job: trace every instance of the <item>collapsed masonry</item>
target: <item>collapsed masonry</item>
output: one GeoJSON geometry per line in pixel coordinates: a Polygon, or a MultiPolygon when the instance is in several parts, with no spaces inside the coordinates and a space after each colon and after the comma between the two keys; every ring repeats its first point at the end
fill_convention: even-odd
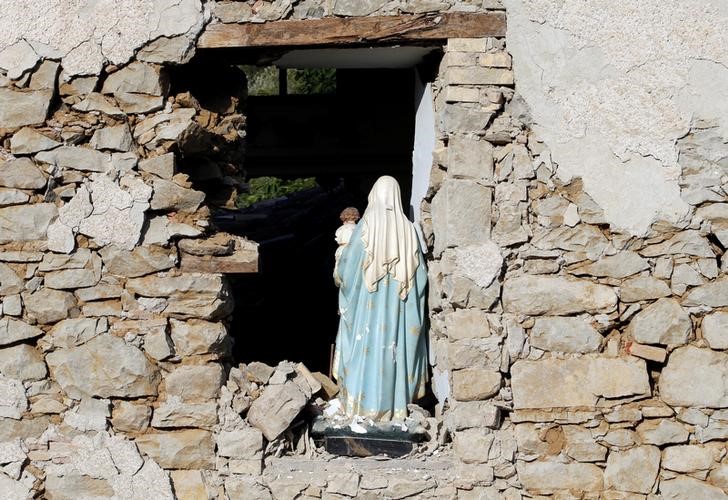
{"type": "Polygon", "coordinates": [[[231,270],[255,260],[255,244],[211,232],[205,193],[193,188],[194,159],[209,161],[224,173],[233,168],[245,123],[235,96],[214,107],[185,92],[170,94],[167,64],[188,62],[191,45],[209,17],[227,22],[273,22],[283,18],[388,15],[402,12],[503,10],[498,2],[361,2],[295,2],[183,2],[190,26],[164,25],[131,61],[106,66],[96,74],[75,74],[76,60],[21,40],[0,52],[0,127],[4,141],[0,169],[0,488],[9,498],[85,496],[127,498],[519,498],[543,495],[558,498],[724,498],[728,489],[725,442],[728,438],[728,283],[725,279],[728,213],[722,181],[728,150],[712,125],[700,123],[679,143],[683,196],[695,209],[682,226],[657,223],[643,239],[614,231],[578,179],[561,182],[547,147],[529,129],[528,111],[519,97],[504,38],[450,39],[433,87],[439,139],[422,219],[430,251],[433,387],[438,397],[439,440],[453,442],[420,462],[330,463],[312,471],[300,463],[287,468],[264,454],[269,448],[255,421],[271,424],[271,414],[249,416],[256,397],[302,405],[312,387],[287,364],[272,373],[258,365],[230,369],[225,322],[233,307],[223,275],[210,272],[224,260],[231,270]]]}

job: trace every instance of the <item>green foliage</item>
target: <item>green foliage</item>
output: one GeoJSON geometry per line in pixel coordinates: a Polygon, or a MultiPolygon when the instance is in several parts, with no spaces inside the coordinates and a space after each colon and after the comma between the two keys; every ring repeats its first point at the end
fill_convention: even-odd
{"type": "Polygon", "coordinates": [[[275,177],[259,177],[248,180],[249,192],[242,194],[238,197],[237,204],[238,208],[247,208],[261,201],[278,198],[300,191],[313,188],[318,186],[314,177],[306,178],[298,178],[290,180],[285,180],[275,177]]]}
{"type": "Polygon", "coordinates": [[[336,68],[325,68],[323,69],[289,69],[287,74],[288,82],[288,90],[289,94],[327,94],[336,92],[336,68]]]}
{"type": "Polygon", "coordinates": [[[248,95],[254,96],[269,95],[279,95],[278,70],[275,66],[265,66],[245,65],[240,67],[246,74],[248,81],[248,95]]]}

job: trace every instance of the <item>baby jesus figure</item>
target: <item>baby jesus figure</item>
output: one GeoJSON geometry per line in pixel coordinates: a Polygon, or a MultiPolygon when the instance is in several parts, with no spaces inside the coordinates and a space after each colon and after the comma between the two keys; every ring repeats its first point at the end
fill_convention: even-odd
{"type": "Polygon", "coordinates": [[[339,260],[344,249],[349,242],[352,235],[356,227],[356,223],[360,218],[360,212],[354,207],[347,207],[341,212],[340,217],[342,224],[335,233],[335,239],[338,245],[335,255],[334,279],[338,287],[339,284],[338,273],[338,266],[339,260]]]}

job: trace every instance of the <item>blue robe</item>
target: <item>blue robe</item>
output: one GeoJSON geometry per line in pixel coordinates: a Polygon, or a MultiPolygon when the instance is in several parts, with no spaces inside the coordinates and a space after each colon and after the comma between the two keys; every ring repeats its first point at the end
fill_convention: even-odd
{"type": "Polygon", "coordinates": [[[427,279],[426,264],[419,248],[419,263],[412,286],[404,300],[399,298],[399,283],[388,274],[377,283],[377,289],[373,292],[368,291],[363,279],[364,247],[361,237],[362,224],[359,222],[340,258],[337,271],[340,280],[339,303],[340,320],[334,359],[334,374],[341,390],[339,398],[347,415],[360,415],[381,421],[407,418],[407,404],[424,395],[427,378],[427,352],[425,299],[427,279]]]}

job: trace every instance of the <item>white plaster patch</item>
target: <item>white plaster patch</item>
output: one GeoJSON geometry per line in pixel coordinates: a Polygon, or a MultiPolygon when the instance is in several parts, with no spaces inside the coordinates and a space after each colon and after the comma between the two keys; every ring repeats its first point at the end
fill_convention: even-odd
{"type": "Polygon", "coordinates": [[[200,0],[94,0],[50,0],[42,2],[30,2],[23,0],[6,0],[0,13],[0,52],[23,39],[30,43],[37,51],[44,47],[43,52],[61,57],[66,75],[87,74],[98,74],[105,59],[114,64],[123,64],[130,60],[136,50],[152,40],[162,37],[174,37],[184,35],[192,42],[196,34],[200,32],[208,14],[204,12],[200,0]]]}
{"type": "Polygon", "coordinates": [[[663,219],[676,223],[688,213],[689,207],[679,197],[676,140],[687,132],[694,117],[718,121],[728,132],[728,118],[723,101],[728,92],[728,31],[714,29],[728,22],[728,12],[715,0],[696,3],[673,0],[626,0],[617,4],[604,0],[566,0],[562,2],[547,0],[504,0],[508,16],[508,49],[513,54],[517,89],[529,106],[537,134],[550,148],[561,179],[582,176],[587,191],[604,210],[608,219],[615,228],[638,234],[644,233],[653,221],[663,219]],[[708,78],[695,61],[712,61],[708,78]]]}

